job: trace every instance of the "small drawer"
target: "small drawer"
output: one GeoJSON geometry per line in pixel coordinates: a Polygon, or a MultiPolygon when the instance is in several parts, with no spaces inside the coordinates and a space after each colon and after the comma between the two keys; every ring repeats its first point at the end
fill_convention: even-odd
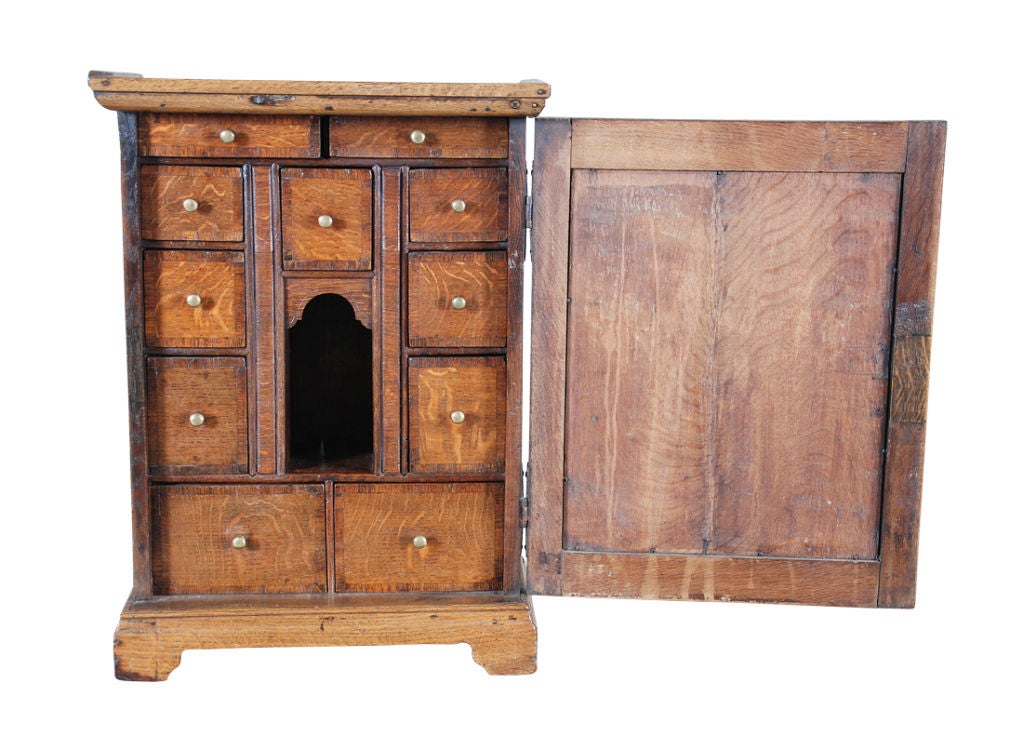
{"type": "Polygon", "coordinates": [[[153,561],[154,594],[160,595],[250,593],[301,593],[326,592],[325,494],[321,485],[176,485],[154,487],[152,495],[153,561]]]}
{"type": "Polygon", "coordinates": [[[372,270],[373,222],[372,172],[368,169],[282,169],[281,174],[282,230],[284,269],[372,270]]]}
{"type": "Polygon", "coordinates": [[[416,472],[503,472],[505,451],[506,367],[504,357],[421,357],[409,359],[409,410],[411,471],[416,472]]]}
{"type": "Polygon", "coordinates": [[[422,252],[408,254],[408,319],[409,345],[415,347],[503,347],[506,343],[507,321],[507,254],[502,252],[422,252]]]}
{"type": "Polygon", "coordinates": [[[245,473],[248,467],[246,371],[244,358],[238,357],[197,358],[193,357],[150,357],[147,362],[148,409],[148,439],[150,470],[155,473],[245,473]]]}
{"type": "Polygon", "coordinates": [[[199,347],[212,348],[245,347],[245,274],[243,253],[227,251],[150,251],[144,254],[144,291],[146,344],[151,347],[199,347]]]}
{"type": "Polygon", "coordinates": [[[330,156],[335,157],[458,158],[508,158],[508,120],[503,118],[388,117],[331,117],[330,122],[330,156]]]}
{"type": "Polygon", "coordinates": [[[159,157],[244,157],[311,158],[320,156],[320,125],[318,116],[223,115],[140,113],[138,134],[140,155],[159,157]]]}
{"type": "Polygon", "coordinates": [[[242,174],[240,168],[175,166],[142,166],[140,172],[141,206],[141,236],[149,240],[163,240],[240,242],[244,239],[243,214],[242,174]]]}
{"type": "Polygon", "coordinates": [[[421,484],[357,486],[337,485],[335,495],[335,552],[338,592],[453,591],[490,590],[500,588],[502,560],[501,528],[503,519],[503,485],[492,484],[421,484]]]}
{"type": "Polygon", "coordinates": [[[508,237],[508,185],[507,170],[502,168],[476,169],[419,169],[410,171],[410,241],[415,242],[435,243],[454,242],[485,242],[506,241],[508,237]]]}

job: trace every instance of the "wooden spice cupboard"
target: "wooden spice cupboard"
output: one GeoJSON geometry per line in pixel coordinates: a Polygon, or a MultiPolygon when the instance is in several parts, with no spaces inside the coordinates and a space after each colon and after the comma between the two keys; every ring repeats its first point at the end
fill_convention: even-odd
{"type": "Polygon", "coordinates": [[[531,195],[527,187],[526,118],[541,113],[550,88],[541,81],[494,85],[169,80],[93,72],[89,83],[101,105],[118,112],[121,145],[135,580],[115,637],[115,672],[120,679],[164,680],[188,648],[469,642],[475,659],[491,673],[533,672],[537,641],[528,594],[783,602],[909,608],[914,602],[928,366],[945,129],[941,122],[826,123],[568,119],[536,121],[531,195]],[[523,295],[528,230],[533,273],[529,464],[522,473],[523,295]]]}

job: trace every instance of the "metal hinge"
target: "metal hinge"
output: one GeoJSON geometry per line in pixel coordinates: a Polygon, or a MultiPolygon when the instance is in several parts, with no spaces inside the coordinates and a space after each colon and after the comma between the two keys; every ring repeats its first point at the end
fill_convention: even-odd
{"type": "Polygon", "coordinates": [[[520,525],[522,529],[527,529],[529,520],[529,494],[530,476],[529,467],[527,463],[527,467],[523,475],[523,495],[520,499],[520,525]]]}
{"type": "Polygon", "coordinates": [[[533,204],[531,195],[526,195],[525,200],[525,228],[531,230],[533,221],[533,204]]]}

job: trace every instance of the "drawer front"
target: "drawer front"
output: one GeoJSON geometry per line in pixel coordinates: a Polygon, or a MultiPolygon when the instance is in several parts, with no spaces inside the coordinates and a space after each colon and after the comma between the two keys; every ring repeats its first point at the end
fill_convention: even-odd
{"type": "Polygon", "coordinates": [[[373,208],[372,175],[370,169],[282,169],[281,174],[282,232],[284,267],[290,269],[367,270],[372,269],[372,212],[373,208]]]}
{"type": "Polygon", "coordinates": [[[410,240],[414,242],[436,243],[453,242],[485,242],[506,241],[508,237],[508,185],[506,169],[478,169],[420,169],[410,171],[410,240]]]}
{"type": "Polygon", "coordinates": [[[416,347],[503,347],[506,343],[507,321],[507,255],[503,252],[475,252],[453,253],[421,252],[409,254],[408,321],[409,345],[416,347]]]}
{"type": "Polygon", "coordinates": [[[410,465],[413,472],[503,472],[505,450],[506,370],[504,357],[426,357],[409,359],[409,376],[410,465]]]}
{"type": "Polygon", "coordinates": [[[141,204],[141,234],[144,239],[223,242],[239,242],[244,239],[242,177],[240,168],[214,167],[159,166],[142,166],[140,172],[141,204]]]}
{"type": "Polygon", "coordinates": [[[246,375],[245,360],[239,357],[197,358],[174,357],[150,357],[147,362],[147,410],[150,471],[157,473],[247,473],[248,461],[246,375]]]}
{"type": "Polygon", "coordinates": [[[301,158],[320,157],[320,120],[314,116],[211,115],[185,114],[140,113],[139,118],[139,151],[142,156],[175,157],[264,157],[301,158]]]}
{"type": "Polygon", "coordinates": [[[238,252],[172,251],[151,251],[144,254],[144,291],[146,344],[151,347],[245,347],[245,286],[244,255],[238,252]]]}
{"type": "Polygon", "coordinates": [[[330,121],[330,155],[334,157],[461,158],[508,158],[508,120],[501,118],[386,117],[332,117],[330,121]]]}
{"type": "Polygon", "coordinates": [[[501,526],[503,518],[503,486],[499,484],[436,484],[382,485],[371,486],[341,486],[335,497],[335,548],[338,592],[445,591],[490,590],[500,588],[502,562],[501,526]]]}
{"type": "Polygon", "coordinates": [[[320,485],[176,485],[154,487],[152,495],[154,594],[161,595],[235,593],[290,593],[325,592],[326,586],[325,495],[320,485]]]}

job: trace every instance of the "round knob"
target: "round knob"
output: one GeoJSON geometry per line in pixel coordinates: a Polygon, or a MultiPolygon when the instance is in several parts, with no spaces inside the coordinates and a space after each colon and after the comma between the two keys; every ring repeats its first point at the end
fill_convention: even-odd
{"type": "Polygon", "coordinates": [[[198,201],[192,198],[187,198],[181,203],[185,211],[190,213],[198,211],[199,206],[198,201]]]}
{"type": "Polygon", "coordinates": [[[466,308],[467,303],[465,298],[461,296],[455,296],[451,301],[451,305],[453,309],[458,310],[462,310],[466,308]]]}
{"type": "Polygon", "coordinates": [[[195,308],[200,306],[202,300],[200,295],[195,293],[189,294],[186,298],[186,304],[190,307],[195,308]]]}
{"type": "Polygon", "coordinates": [[[428,543],[428,541],[426,537],[422,535],[418,535],[413,538],[412,542],[415,548],[422,549],[426,547],[428,543]]]}
{"type": "Polygon", "coordinates": [[[219,137],[222,142],[228,144],[233,143],[236,139],[236,135],[233,131],[229,129],[225,129],[219,133],[219,137]]]}
{"type": "Polygon", "coordinates": [[[232,546],[236,549],[244,549],[247,545],[247,537],[244,535],[238,535],[233,538],[231,542],[232,546]]]}
{"type": "Polygon", "coordinates": [[[465,420],[465,415],[461,410],[456,410],[451,413],[450,417],[451,421],[455,424],[462,424],[465,420]]]}
{"type": "Polygon", "coordinates": [[[453,211],[458,212],[464,212],[466,208],[466,203],[461,199],[456,199],[451,203],[451,207],[453,211]]]}
{"type": "Polygon", "coordinates": [[[415,144],[420,144],[424,143],[426,138],[426,134],[421,130],[413,130],[410,135],[410,140],[415,144]]]}
{"type": "Polygon", "coordinates": [[[205,416],[200,412],[195,412],[189,415],[189,421],[192,426],[202,426],[205,422],[205,416]]]}
{"type": "Polygon", "coordinates": [[[334,219],[329,215],[325,214],[319,216],[317,221],[320,227],[325,228],[329,228],[333,225],[334,219]]]}

